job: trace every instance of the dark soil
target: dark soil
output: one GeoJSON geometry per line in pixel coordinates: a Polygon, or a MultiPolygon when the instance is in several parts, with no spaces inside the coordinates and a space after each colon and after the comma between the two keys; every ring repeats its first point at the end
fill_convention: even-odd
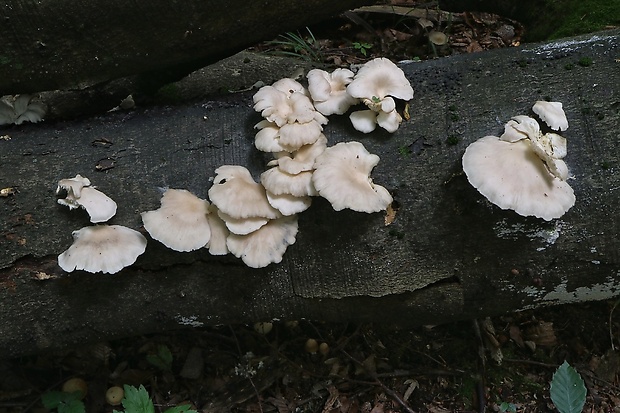
{"type": "MultiPolygon", "coordinates": [[[[376,325],[323,324],[319,321],[274,321],[270,332],[263,334],[267,326],[222,326],[179,331],[164,335],[136,337],[92,344],[69,350],[0,361],[0,413],[45,412],[40,395],[60,388],[68,378],[82,377],[89,386],[85,401],[87,412],[111,412],[114,408],[105,402],[105,391],[112,385],[145,385],[159,412],[180,404],[190,404],[200,412],[305,412],[338,413],[514,411],[523,412],[556,411],[549,397],[549,383],[556,368],[566,360],[582,375],[588,390],[586,412],[620,412],[620,390],[618,386],[620,317],[614,310],[618,302],[602,302],[527,311],[487,320],[469,320],[447,325],[421,327],[404,331],[376,325]]],[[[494,15],[471,13],[445,13],[432,8],[419,8],[425,12],[417,18],[401,9],[347,13],[342,18],[275,39],[281,43],[269,42],[254,46],[254,50],[291,55],[337,66],[361,63],[374,57],[386,56],[396,60],[431,59],[455,53],[469,53],[492,48],[518,46],[524,30],[519,23],[494,15]],[[434,44],[428,37],[436,31],[447,35],[447,44],[434,44]]],[[[398,6],[413,7],[413,1],[398,6]]]]}

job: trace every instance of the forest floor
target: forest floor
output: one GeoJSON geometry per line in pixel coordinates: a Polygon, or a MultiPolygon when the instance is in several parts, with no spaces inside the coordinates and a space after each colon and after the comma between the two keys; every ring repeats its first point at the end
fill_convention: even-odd
{"type": "MultiPolygon", "coordinates": [[[[586,412],[620,412],[620,353],[620,316],[615,309],[619,301],[582,304],[520,312],[490,319],[464,321],[438,326],[422,326],[406,330],[374,325],[333,324],[305,321],[293,321],[204,328],[102,342],[73,349],[0,361],[0,413],[46,413],[41,397],[60,390],[65,381],[79,376],[89,387],[83,402],[86,412],[110,412],[124,408],[106,403],[106,390],[113,385],[145,386],[158,413],[173,406],[188,405],[200,412],[301,412],[334,413],[443,412],[539,412],[556,411],[550,397],[550,382],[555,369],[566,360],[578,371],[587,386],[586,412]]],[[[338,19],[294,33],[287,33],[272,41],[254,46],[254,51],[292,56],[335,66],[347,66],[385,55],[395,61],[439,58],[453,53],[471,53],[494,48],[519,46],[524,28],[517,22],[494,15],[477,13],[448,13],[432,8],[416,8],[412,0],[386,7],[374,6],[361,11],[346,13],[338,19]]],[[[65,405],[57,407],[59,412],[80,413],[65,405]]],[[[126,413],[140,413],[148,411],[125,409],[126,413]]]]}

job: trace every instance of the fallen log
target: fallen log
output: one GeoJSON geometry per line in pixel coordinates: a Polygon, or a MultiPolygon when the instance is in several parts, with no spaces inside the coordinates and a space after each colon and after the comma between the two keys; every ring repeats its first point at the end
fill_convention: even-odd
{"type": "Polygon", "coordinates": [[[17,189],[0,201],[0,350],[7,356],[117,337],[196,326],[298,318],[329,321],[372,322],[402,326],[439,323],[548,305],[611,298],[620,292],[620,273],[617,207],[620,184],[617,139],[620,122],[620,73],[618,59],[620,36],[617,31],[551,43],[450,57],[402,66],[416,93],[410,105],[411,118],[393,135],[379,131],[366,136],[353,130],[347,117],[332,116],[324,129],[330,143],[357,140],[382,159],[373,172],[373,180],[394,194],[396,214],[389,226],[383,213],[363,214],[345,210],[336,213],[324,199],[316,198],[311,208],[300,215],[298,241],[287,250],[282,263],[252,270],[232,256],[214,257],[205,250],[179,254],[150,239],[146,253],[132,266],[114,275],[63,272],[57,265],[56,257],[72,243],[71,232],[89,224],[86,215],[57,205],[54,193],[57,180],[80,173],[119,203],[118,213],[110,222],[140,229],[140,212],[158,208],[161,187],[186,188],[204,199],[217,166],[236,163],[248,167],[255,177],[266,168],[267,157],[253,148],[254,125],[262,118],[252,110],[251,91],[182,106],[141,108],[78,120],[3,127],[0,132],[0,186],[17,189]],[[569,121],[567,161],[577,202],[562,218],[548,222],[502,210],[486,202],[461,173],[461,158],[466,147],[481,136],[502,134],[503,126],[513,115],[528,114],[535,100],[562,101],[569,121]]]}
{"type": "Polygon", "coordinates": [[[325,20],[347,10],[373,2],[361,0],[332,1],[312,0],[302,2],[287,0],[272,0],[260,2],[230,1],[184,1],[180,2],[158,1],[141,2],[105,1],[78,2],[74,0],[62,0],[51,3],[29,0],[0,3],[2,49],[0,53],[0,95],[71,89],[82,90],[120,78],[137,75],[132,81],[132,89],[157,87],[178,79],[199,68],[222,59],[261,41],[275,38],[279,34],[325,20]]]}

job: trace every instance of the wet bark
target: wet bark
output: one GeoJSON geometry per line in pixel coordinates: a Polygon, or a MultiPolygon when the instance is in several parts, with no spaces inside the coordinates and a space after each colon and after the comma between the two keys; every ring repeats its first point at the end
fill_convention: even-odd
{"type": "Polygon", "coordinates": [[[230,55],[262,40],[268,40],[282,33],[324,20],[343,11],[373,2],[362,0],[331,1],[317,0],[301,1],[281,0],[270,0],[258,2],[234,1],[147,1],[129,2],[117,0],[95,1],[87,3],[68,0],[49,2],[27,0],[3,2],[0,6],[0,37],[2,44],[0,51],[0,95],[37,92],[60,89],[84,89],[123,77],[138,76],[132,80],[134,89],[148,90],[178,79],[192,71],[230,55]]]}
{"type": "Polygon", "coordinates": [[[353,130],[346,117],[332,116],[324,129],[330,143],[357,140],[382,158],[372,178],[392,192],[398,207],[394,221],[386,227],[384,214],[362,214],[349,211],[335,212],[325,200],[317,198],[309,210],[300,215],[297,242],[287,250],[282,263],[262,269],[249,269],[233,256],[213,257],[206,251],[178,254],[149,239],[147,250],[134,265],[115,275],[65,273],[56,265],[56,256],[71,245],[71,232],[89,224],[83,211],[70,211],[56,203],[54,192],[57,180],[81,173],[116,201],[120,208],[111,223],[141,228],[139,212],[158,208],[161,187],[185,188],[205,198],[214,169],[223,164],[242,164],[257,176],[266,168],[267,157],[252,148],[253,127],[261,117],[251,109],[251,92],[233,94],[221,99],[174,107],[151,107],[80,120],[5,127],[0,145],[0,187],[17,187],[19,192],[0,200],[0,349],[8,356],[95,340],[195,326],[299,318],[330,321],[369,322],[406,326],[493,315],[537,306],[612,298],[620,292],[619,222],[616,214],[620,184],[617,131],[620,127],[620,74],[617,61],[620,37],[617,32],[567,41],[453,57],[402,66],[416,91],[409,110],[412,117],[393,135],[379,131],[365,136],[353,130]],[[563,218],[549,222],[522,217],[489,204],[462,176],[460,162],[466,146],[482,136],[502,133],[504,123],[517,114],[528,114],[534,101],[549,98],[563,103],[571,127],[564,133],[569,145],[567,160],[578,202],[563,218]],[[104,159],[111,168],[102,171],[95,168],[104,159]],[[592,60],[591,66],[577,64],[584,56],[592,60]]]}

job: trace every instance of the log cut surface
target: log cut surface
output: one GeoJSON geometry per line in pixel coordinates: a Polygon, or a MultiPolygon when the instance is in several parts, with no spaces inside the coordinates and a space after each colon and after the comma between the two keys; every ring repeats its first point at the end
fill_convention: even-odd
{"type": "Polygon", "coordinates": [[[270,158],[253,148],[254,125],[262,119],[252,108],[252,92],[233,94],[221,99],[171,107],[153,107],[78,120],[5,127],[0,132],[0,187],[17,187],[18,193],[0,199],[0,349],[8,356],[83,342],[195,326],[299,318],[330,321],[379,322],[403,326],[477,317],[544,305],[611,298],[620,292],[618,223],[620,99],[620,38],[617,32],[605,32],[596,36],[401,65],[416,92],[409,106],[411,118],[393,135],[378,130],[366,136],[354,130],[347,117],[332,116],[324,131],[330,143],[357,140],[382,158],[372,177],[392,193],[398,207],[392,224],[385,226],[386,214],[362,214],[350,211],[334,212],[327,201],[317,197],[310,209],[300,215],[297,242],[288,249],[281,264],[251,270],[233,256],[213,257],[206,250],[179,254],[150,239],[147,250],[134,265],[114,275],[63,272],[56,264],[57,256],[72,244],[71,232],[89,224],[85,211],[71,211],[55,202],[56,181],[81,174],[118,203],[118,213],[109,223],[141,228],[140,212],[158,208],[162,187],[185,188],[206,199],[215,168],[226,163],[247,166],[257,179],[270,158]],[[522,217],[489,204],[468,182],[460,167],[465,147],[482,136],[502,134],[504,125],[512,116],[529,113],[534,101],[545,99],[562,102],[569,121],[567,162],[577,200],[575,206],[560,219],[549,222],[522,217]],[[591,65],[578,65],[584,56],[592,60],[591,65]],[[112,169],[96,170],[103,162],[112,169]]]}

